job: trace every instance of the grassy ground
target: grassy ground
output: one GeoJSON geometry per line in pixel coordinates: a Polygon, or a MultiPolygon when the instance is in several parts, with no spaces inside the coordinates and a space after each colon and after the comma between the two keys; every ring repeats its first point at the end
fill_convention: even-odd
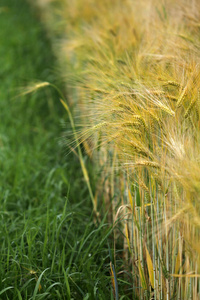
{"type": "Polygon", "coordinates": [[[0,266],[0,299],[112,299],[112,295],[109,272],[109,252],[107,246],[107,239],[110,229],[103,221],[97,229],[93,224],[91,213],[92,208],[77,157],[72,154],[65,156],[66,149],[63,149],[61,136],[63,131],[62,124],[69,127],[65,112],[59,101],[59,95],[50,87],[32,94],[17,97],[20,93],[19,86],[26,86],[32,80],[42,80],[54,82],[57,75],[54,58],[51,51],[51,47],[34,14],[23,0],[2,0],[0,7],[0,121],[0,241],[1,245],[0,266]]]}

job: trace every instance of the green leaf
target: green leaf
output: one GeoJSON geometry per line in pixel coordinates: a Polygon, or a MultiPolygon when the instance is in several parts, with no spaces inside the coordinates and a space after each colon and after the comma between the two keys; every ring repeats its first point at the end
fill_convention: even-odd
{"type": "Polygon", "coordinates": [[[143,271],[140,261],[138,261],[138,266],[140,279],[142,288],[144,289],[142,290],[147,290],[147,284],[145,278],[144,272],[143,271]]]}

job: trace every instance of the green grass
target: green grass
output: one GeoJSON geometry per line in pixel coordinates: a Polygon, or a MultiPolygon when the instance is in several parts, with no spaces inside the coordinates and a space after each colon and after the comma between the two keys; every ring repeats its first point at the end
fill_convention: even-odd
{"type": "Polygon", "coordinates": [[[62,88],[61,82],[56,81],[59,76],[51,47],[35,15],[24,0],[2,0],[0,6],[0,121],[0,250],[0,299],[112,299],[109,252],[107,242],[111,230],[104,220],[96,228],[93,221],[91,200],[82,173],[78,158],[73,153],[66,155],[68,149],[62,146],[63,123],[67,131],[71,128],[66,113],[59,100],[59,95],[50,86],[33,94],[21,96],[19,87],[28,85],[32,80],[49,81],[62,88]]]}

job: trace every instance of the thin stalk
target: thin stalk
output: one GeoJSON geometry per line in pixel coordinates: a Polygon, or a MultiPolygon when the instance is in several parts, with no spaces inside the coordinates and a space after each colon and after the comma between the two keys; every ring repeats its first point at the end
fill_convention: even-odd
{"type": "MultiPolygon", "coordinates": [[[[167,272],[167,276],[169,273],[169,251],[168,246],[169,248],[168,241],[167,230],[166,223],[167,225],[166,209],[166,202],[164,198],[164,212],[163,210],[164,214],[165,227],[165,231],[166,247],[166,262],[167,272]]],[[[169,281],[168,277],[166,280],[167,292],[167,300],[170,300],[169,282],[169,281]]]]}
{"type": "Polygon", "coordinates": [[[80,146],[78,142],[78,139],[76,131],[75,126],[72,115],[67,104],[61,98],[60,100],[66,110],[68,114],[69,118],[72,128],[73,132],[77,145],[78,153],[81,166],[84,177],[85,180],[89,191],[90,197],[92,201],[93,205],[93,209],[95,214],[97,213],[97,209],[96,202],[94,198],[94,197],[90,183],[90,182],[87,170],[84,163],[82,152],[80,146]]]}

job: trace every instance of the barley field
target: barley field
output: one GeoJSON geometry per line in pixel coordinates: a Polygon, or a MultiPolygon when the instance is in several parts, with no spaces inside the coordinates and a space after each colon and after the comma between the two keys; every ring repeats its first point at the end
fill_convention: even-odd
{"type": "Polygon", "coordinates": [[[95,197],[91,198],[95,215],[98,215],[98,209],[104,202],[104,208],[108,213],[108,220],[113,226],[114,256],[113,266],[119,258],[118,249],[122,250],[121,256],[123,263],[117,272],[112,269],[114,299],[181,299],[200,299],[199,262],[200,243],[199,236],[200,213],[199,208],[200,173],[199,158],[199,125],[200,101],[199,97],[200,2],[195,0],[189,2],[184,0],[170,1],[145,0],[139,1],[123,0],[115,1],[77,0],[71,1],[58,0],[54,1],[38,1],[46,26],[51,33],[55,51],[58,55],[63,76],[68,94],[68,102],[74,109],[74,119],[78,129],[70,145],[74,148],[81,144],[101,175],[95,189],[95,197]],[[121,281],[128,282],[122,294],[117,292],[121,281]]]}

